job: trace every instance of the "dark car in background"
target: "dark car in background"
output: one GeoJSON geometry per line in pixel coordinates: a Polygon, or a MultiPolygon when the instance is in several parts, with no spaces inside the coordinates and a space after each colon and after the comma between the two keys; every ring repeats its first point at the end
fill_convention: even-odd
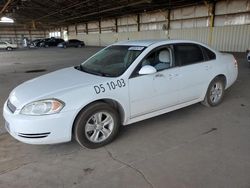
{"type": "Polygon", "coordinates": [[[60,43],[64,42],[64,40],[59,38],[51,38],[48,40],[45,39],[43,42],[40,43],[40,47],[47,47],[56,46],[60,43]]]}
{"type": "Polygon", "coordinates": [[[35,43],[34,42],[35,46],[36,47],[42,47],[43,44],[47,41],[51,40],[51,38],[46,38],[42,39],[38,41],[35,43]]]}
{"type": "Polygon", "coordinates": [[[69,40],[58,44],[57,47],[65,48],[70,47],[84,47],[85,45],[86,44],[82,41],[75,39],[71,39],[69,40]]]}
{"type": "Polygon", "coordinates": [[[30,48],[39,47],[38,44],[44,39],[36,39],[32,41],[31,41],[29,45],[30,48]]]}

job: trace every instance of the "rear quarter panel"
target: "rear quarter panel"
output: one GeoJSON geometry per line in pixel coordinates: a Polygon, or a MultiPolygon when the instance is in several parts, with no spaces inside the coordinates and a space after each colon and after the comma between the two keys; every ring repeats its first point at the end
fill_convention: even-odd
{"type": "Polygon", "coordinates": [[[220,72],[226,76],[226,84],[225,88],[227,89],[228,88],[236,81],[238,74],[238,68],[237,63],[233,55],[232,54],[224,53],[218,53],[218,58],[217,62],[218,64],[217,68],[219,72],[220,72]]]}

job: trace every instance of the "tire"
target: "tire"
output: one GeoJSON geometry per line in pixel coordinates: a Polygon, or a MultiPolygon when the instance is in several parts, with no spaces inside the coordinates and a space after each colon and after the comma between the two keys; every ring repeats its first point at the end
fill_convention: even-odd
{"type": "Polygon", "coordinates": [[[50,45],[45,45],[45,48],[48,48],[49,46],[50,45]]]}
{"type": "Polygon", "coordinates": [[[8,51],[12,51],[14,49],[11,47],[7,47],[6,50],[8,51]]]}
{"type": "Polygon", "coordinates": [[[83,46],[80,44],[76,47],[81,48],[83,46]]]}
{"type": "Polygon", "coordinates": [[[118,133],[119,132],[120,122],[119,116],[116,110],[115,110],[109,105],[105,103],[99,102],[91,105],[82,111],[80,113],[77,117],[75,121],[74,126],[73,133],[76,140],[81,146],[86,147],[92,149],[100,147],[105,145],[109,143],[114,140],[118,133]],[[105,122],[107,123],[102,123],[105,122]]]}
{"type": "Polygon", "coordinates": [[[62,47],[65,49],[68,47],[65,45],[62,47]]]}
{"type": "Polygon", "coordinates": [[[201,103],[204,105],[210,107],[218,106],[223,100],[225,91],[225,83],[224,79],[220,78],[221,77],[216,77],[215,79],[210,82],[212,83],[210,83],[207,91],[206,94],[204,101],[201,103]]]}

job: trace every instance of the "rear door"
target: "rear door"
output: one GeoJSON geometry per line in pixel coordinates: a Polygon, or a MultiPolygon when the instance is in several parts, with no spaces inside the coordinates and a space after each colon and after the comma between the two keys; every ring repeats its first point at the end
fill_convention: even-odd
{"type": "Polygon", "coordinates": [[[180,67],[180,103],[183,103],[198,99],[202,96],[208,85],[211,78],[212,73],[213,69],[213,60],[209,61],[207,61],[202,48],[200,45],[192,43],[179,43],[174,45],[175,58],[177,62],[180,67]]]}

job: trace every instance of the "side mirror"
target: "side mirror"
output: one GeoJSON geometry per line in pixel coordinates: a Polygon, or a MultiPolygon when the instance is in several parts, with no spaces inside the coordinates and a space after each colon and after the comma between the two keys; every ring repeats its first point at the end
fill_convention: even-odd
{"type": "Polygon", "coordinates": [[[149,65],[146,65],[142,67],[139,72],[140,75],[146,75],[156,73],[157,71],[153,66],[149,65]]]}

